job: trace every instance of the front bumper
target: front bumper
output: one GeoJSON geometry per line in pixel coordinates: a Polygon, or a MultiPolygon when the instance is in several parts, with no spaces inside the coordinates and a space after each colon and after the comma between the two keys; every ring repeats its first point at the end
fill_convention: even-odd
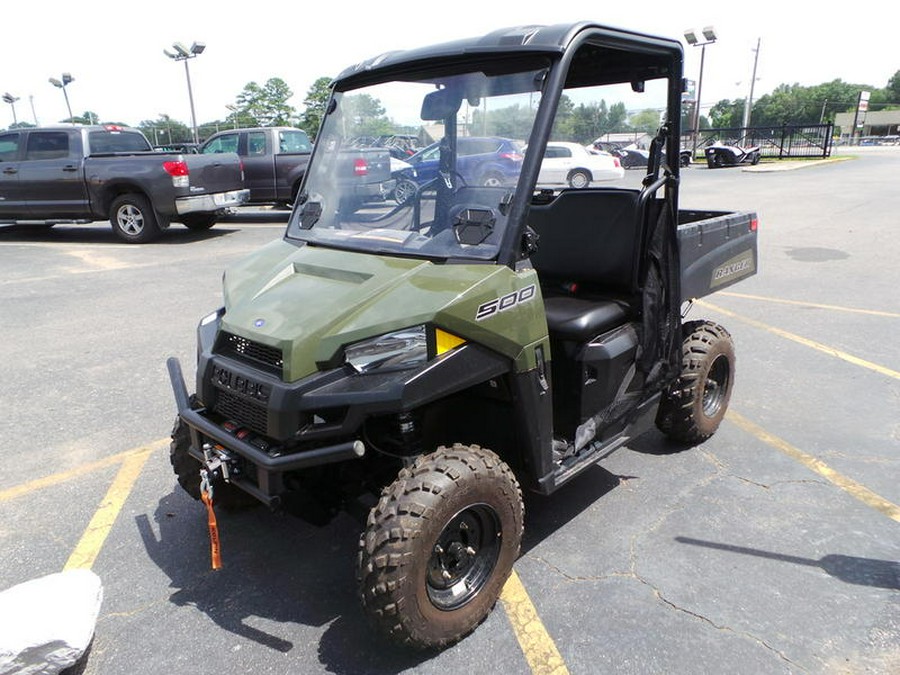
{"type": "Polygon", "coordinates": [[[191,455],[202,462],[210,451],[232,453],[238,455],[242,477],[230,480],[270,506],[284,490],[283,474],[315,466],[364,458],[367,449],[361,440],[366,419],[410,411],[510,371],[509,360],[478,345],[465,344],[414,369],[356,375],[343,368],[318,372],[293,383],[281,382],[278,376],[212,351],[214,324],[200,328],[200,354],[197,373],[197,395],[207,408],[192,407],[178,359],[170,358],[167,363],[179,417],[191,432],[191,455]]]}
{"type": "Polygon", "coordinates": [[[191,438],[190,454],[201,463],[207,462],[204,450],[216,449],[230,451],[240,456],[246,463],[255,468],[256,476],[248,476],[246,471],[241,472],[244,478],[233,477],[229,480],[268,505],[272,505],[282,491],[281,474],[313,466],[361,458],[365,453],[365,447],[360,440],[348,440],[288,454],[269,452],[234,434],[208,417],[205,410],[192,408],[179,361],[174,357],[166,360],[179,417],[190,428],[191,438]]]}
{"type": "Polygon", "coordinates": [[[176,198],[176,212],[180,215],[198,212],[216,212],[245,204],[249,199],[250,189],[237,190],[176,198]]]}

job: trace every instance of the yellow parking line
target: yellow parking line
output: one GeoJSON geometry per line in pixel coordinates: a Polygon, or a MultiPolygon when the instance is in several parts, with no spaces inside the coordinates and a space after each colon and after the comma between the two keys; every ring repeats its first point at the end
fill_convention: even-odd
{"type": "Polygon", "coordinates": [[[541,621],[531,600],[515,571],[513,570],[502,591],[500,598],[519,644],[534,675],[565,675],[569,672],[555,644],[541,621]]]}
{"type": "MultiPolygon", "coordinates": [[[[150,454],[167,444],[170,439],[161,439],[146,446],[127,451],[62,472],[31,481],[0,492],[0,503],[46,488],[51,487],[115,464],[121,463],[120,470],[63,569],[91,568],[150,454]]],[[[500,598],[523,653],[534,675],[568,675],[568,670],[555,644],[541,621],[533,604],[517,574],[514,570],[502,590],[500,598]]]]}
{"type": "Polygon", "coordinates": [[[873,310],[857,308],[826,304],[814,303],[777,298],[727,291],[720,291],[719,294],[724,296],[754,300],[796,306],[828,310],[841,312],[862,314],[881,317],[892,318],[900,318],[900,313],[877,310],[873,310]]]}
{"type": "Polygon", "coordinates": [[[726,417],[743,430],[802,464],[860,501],[900,523],[900,507],[872,491],[863,485],[841,474],[822,461],[792,445],[786,441],[770,433],[733,410],[729,410],[726,417]]]}
{"type": "Polygon", "coordinates": [[[36,479],[20,485],[0,491],[0,503],[11,500],[42,489],[54,486],[107,467],[121,463],[128,458],[134,455],[146,452],[152,452],[163,447],[169,443],[169,438],[164,438],[156,441],[146,446],[124,451],[97,461],[75,467],[70,470],[36,479]]]}
{"type": "Polygon", "coordinates": [[[758,328],[850,363],[865,368],[894,379],[900,380],[900,372],[874,363],[810,339],[792,333],[725,309],[704,300],[696,300],[697,304],[704,306],[758,328]]]}
{"type": "Polygon", "coordinates": [[[64,570],[91,568],[136,481],[152,451],[148,448],[125,458],[116,477],[66,564],[64,570]]]}

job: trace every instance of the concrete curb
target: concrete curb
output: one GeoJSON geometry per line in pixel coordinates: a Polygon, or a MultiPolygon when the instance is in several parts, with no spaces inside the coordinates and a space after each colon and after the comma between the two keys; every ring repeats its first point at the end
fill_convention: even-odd
{"type": "Polygon", "coordinates": [[[780,161],[769,163],[761,163],[755,166],[742,167],[742,171],[746,172],[757,173],[774,172],[789,171],[831,164],[856,159],[853,157],[843,156],[841,157],[832,157],[828,159],[804,161],[780,161]]]}

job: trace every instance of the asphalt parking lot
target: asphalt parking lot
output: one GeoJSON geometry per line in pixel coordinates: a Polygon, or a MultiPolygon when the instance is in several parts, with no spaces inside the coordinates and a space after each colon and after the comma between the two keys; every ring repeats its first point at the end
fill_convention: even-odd
{"type": "Polygon", "coordinates": [[[104,581],[105,597],[85,673],[554,673],[900,673],[900,286],[898,225],[900,149],[859,150],[851,160],[774,173],[692,167],[683,172],[682,207],[758,211],[760,218],[760,271],[756,277],[694,305],[690,317],[709,317],[728,327],[737,345],[737,383],[728,417],[716,436],[702,445],[678,453],[655,431],[624,448],[549,498],[526,497],[526,533],[514,578],[489,619],[462,643],[439,653],[410,653],[387,646],[370,634],[356,600],[354,574],[359,523],[342,515],[323,529],[258,509],[219,517],[224,569],[212,572],[204,508],[178,489],[168,461],[168,437],[175,411],[164,362],[171,354],[192,365],[197,320],[221,304],[220,283],[223,267],[282,234],[287,212],[249,210],[203,234],[174,225],[158,243],[140,246],[119,245],[106,223],[38,229],[0,226],[0,363],[4,364],[0,403],[0,589],[69,567],[91,567],[104,581]]]}

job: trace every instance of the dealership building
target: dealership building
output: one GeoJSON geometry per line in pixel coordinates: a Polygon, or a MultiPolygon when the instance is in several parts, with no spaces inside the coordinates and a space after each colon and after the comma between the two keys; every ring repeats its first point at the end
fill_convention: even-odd
{"type": "MultiPolygon", "coordinates": [[[[900,110],[870,111],[861,112],[857,121],[857,137],[884,136],[895,136],[900,135],[900,110]]],[[[834,122],[836,128],[840,129],[841,139],[849,139],[853,128],[855,112],[837,113],[834,122]]]]}

